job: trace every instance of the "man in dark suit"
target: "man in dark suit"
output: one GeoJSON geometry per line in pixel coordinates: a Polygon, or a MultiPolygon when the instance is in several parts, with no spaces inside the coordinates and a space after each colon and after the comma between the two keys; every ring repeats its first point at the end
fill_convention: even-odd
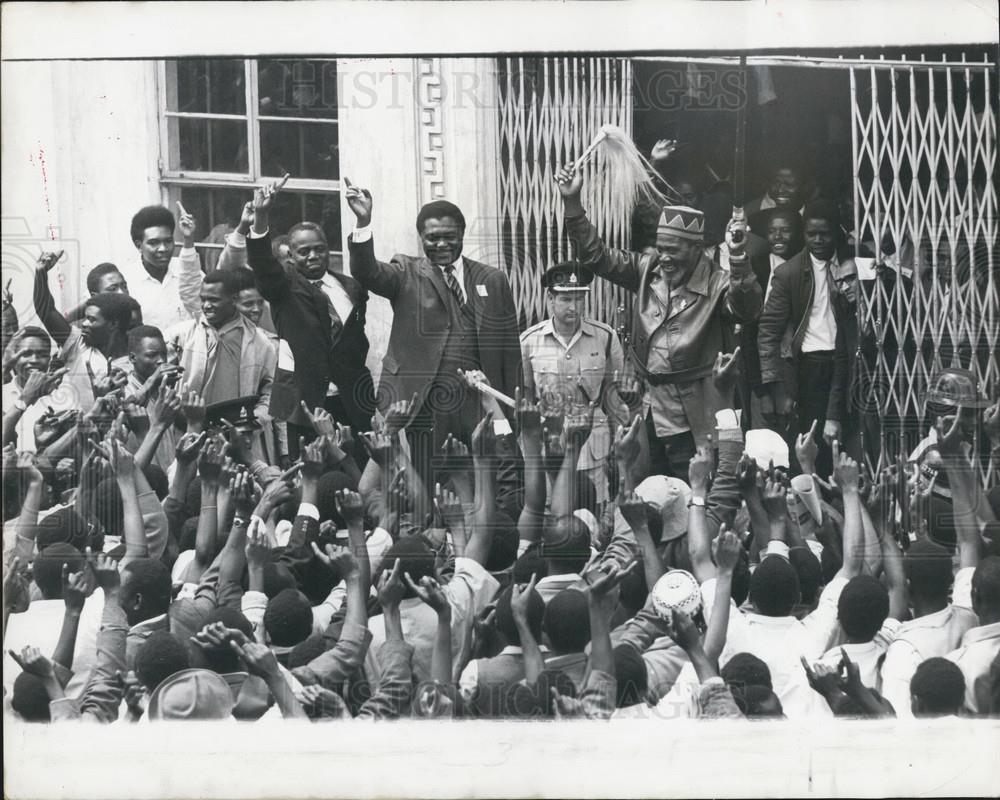
{"type": "Polygon", "coordinates": [[[412,444],[420,451],[413,459],[418,471],[427,476],[431,452],[438,452],[449,432],[466,443],[482,415],[479,394],[461,379],[457,370],[481,370],[495,389],[512,396],[521,379],[521,358],[516,311],[508,278],[503,271],[461,256],[465,223],[461,210],[447,201],[430,202],[419,211],[416,224],[425,255],[419,257],[396,255],[387,263],[376,260],[370,229],[372,202],[370,192],[351,185],[347,180],[346,198],[358,221],[349,241],[350,271],[365,288],[391,301],[394,317],[377,396],[378,407],[417,396],[414,419],[408,430],[412,444]]]}
{"type": "Polygon", "coordinates": [[[829,443],[842,437],[842,423],[848,418],[847,395],[849,365],[843,305],[837,301],[836,279],[839,268],[837,241],[839,218],[836,203],[818,199],[808,204],[803,214],[805,250],[774,269],[769,293],[759,320],[759,343],[761,382],[769,387],[776,417],[787,425],[797,404],[797,433],[806,433],[817,420],[819,454],[816,467],[824,477],[833,469],[829,443]],[[793,370],[787,371],[784,366],[790,359],[793,370]]]}
{"type": "Polygon", "coordinates": [[[299,436],[312,437],[313,430],[299,403],[303,402],[311,410],[322,406],[339,422],[353,426],[355,430],[368,430],[375,406],[372,376],[365,365],[369,344],[364,330],[368,291],[350,276],[328,272],[328,243],[320,226],[305,221],[294,226],[288,233],[291,268],[286,271],[273,255],[268,227],[271,202],[284,184],[284,180],[256,192],[254,200],[254,222],[247,243],[248,264],[255,273],[261,294],[269,302],[280,342],[277,370],[271,396],[271,415],[288,423],[290,456],[296,457],[299,436]]]}

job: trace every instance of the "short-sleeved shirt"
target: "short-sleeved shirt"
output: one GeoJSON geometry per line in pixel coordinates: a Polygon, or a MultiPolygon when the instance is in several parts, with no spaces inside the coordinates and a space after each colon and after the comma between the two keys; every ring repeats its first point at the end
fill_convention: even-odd
{"type": "MultiPolygon", "coordinates": [[[[546,403],[557,403],[560,396],[578,404],[599,400],[611,385],[615,371],[623,370],[624,358],[621,344],[615,331],[605,324],[587,319],[582,320],[578,331],[567,341],[557,334],[552,320],[548,319],[527,329],[520,338],[526,388],[535,392],[536,397],[546,403]],[[578,383],[582,383],[582,391],[577,389],[578,383]]],[[[592,431],[581,453],[578,469],[587,469],[604,462],[610,450],[611,436],[605,412],[600,406],[595,412],[592,431]]]]}

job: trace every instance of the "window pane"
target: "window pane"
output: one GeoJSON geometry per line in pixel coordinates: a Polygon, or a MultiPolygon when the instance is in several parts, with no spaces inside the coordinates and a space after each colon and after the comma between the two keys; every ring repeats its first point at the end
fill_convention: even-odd
{"type": "Polygon", "coordinates": [[[295,224],[302,221],[310,221],[319,224],[325,232],[331,251],[340,252],[341,246],[340,192],[306,193],[299,193],[283,191],[276,198],[270,214],[272,235],[284,234],[295,224]]]}
{"type": "Polygon", "coordinates": [[[339,179],[339,159],[338,126],[334,124],[287,122],[262,122],[260,124],[260,137],[262,174],[266,177],[282,177],[286,172],[296,178],[331,180],[339,179]]]}
{"type": "Polygon", "coordinates": [[[262,116],[299,117],[329,119],[337,119],[337,88],[336,61],[294,59],[258,59],[258,113],[262,116]]]}
{"type": "Polygon", "coordinates": [[[169,150],[168,169],[201,172],[231,172],[247,174],[248,170],[247,135],[246,123],[233,120],[213,120],[170,117],[168,121],[169,150]]]}
{"type": "MultiPolygon", "coordinates": [[[[195,217],[197,224],[195,239],[198,244],[218,245],[217,248],[198,248],[203,267],[210,271],[214,269],[224,243],[226,234],[234,230],[239,221],[243,206],[253,196],[249,189],[172,186],[169,191],[169,208],[177,215],[176,204],[179,200],[186,210],[195,217]]],[[[180,234],[176,233],[174,239],[180,240],[180,234]]]]}
{"type": "Polygon", "coordinates": [[[192,59],[166,62],[167,74],[167,110],[194,113],[246,114],[245,73],[245,62],[241,59],[192,59]]]}

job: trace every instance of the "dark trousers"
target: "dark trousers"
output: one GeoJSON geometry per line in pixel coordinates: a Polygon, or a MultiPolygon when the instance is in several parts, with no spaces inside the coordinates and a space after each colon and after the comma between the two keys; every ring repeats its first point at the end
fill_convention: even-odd
{"type": "Polygon", "coordinates": [[[695,439],[690,431],[670,436],[657,437],[651,413],[646,418],[646,425],[649,444],[650,475],[664,475],[678,478],[687,482],[690,462],[696,451],[695,439]]]}
{"type": "MultiPolygon", "coordinates": [[[[831,392],[834,367],[834,350],[800,354],[797,363],[798,410],[797,408],[798,434],[808,432],[814,420],[817,422],[814,437],[818,445],[816,469],[821,478],[827,479],[832,474],[832,452],[823,437],[823,430],[826,419],[826,414],[831,392]]],[[[794,456],[794,438],[791,437],[790,454],[794,456]]]]}

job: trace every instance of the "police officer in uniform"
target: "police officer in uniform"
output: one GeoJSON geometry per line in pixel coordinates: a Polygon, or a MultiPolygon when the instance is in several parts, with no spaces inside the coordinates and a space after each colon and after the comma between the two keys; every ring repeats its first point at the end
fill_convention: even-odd
{"type": "Polygon", "coordinates": [[[553,414],[571,412],[575,406],[597,402],[591,434],[581,453],[578,470],[586,472],[595,486],[599,503],[609,499],[607,480],[607,462],[612,440],[611,421],[628,424],[628,409],[614,391],[614,373],[623,369],[624,359],[622,346],[614,329],[602,323],[585,317],[585,307],[594,274],[582,269],[576,262],[564,262],[551,267],[542,278],[549,318],[529,328],[520,335],[520,342],[526,395],[541,401],[546,411],[553,414]]]}

